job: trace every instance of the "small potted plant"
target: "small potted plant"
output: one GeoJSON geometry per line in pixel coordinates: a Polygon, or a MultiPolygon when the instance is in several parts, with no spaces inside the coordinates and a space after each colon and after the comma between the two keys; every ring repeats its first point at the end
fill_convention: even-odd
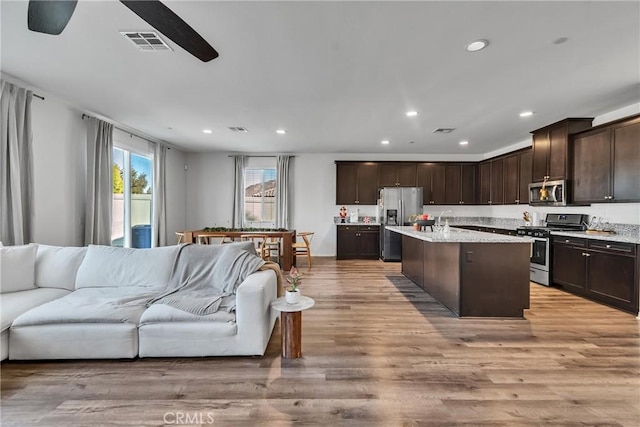
{"type": "Polygon", "coordinates": [[[295,267],[292,267],[290,271],[286,280],[290,284],[286,289],[285,296],[287,304],[294,304],[298,303],[301,295],[300,291],[298,288],[302,282],[302,278],[303,274],[298,271],[295,267]]]}

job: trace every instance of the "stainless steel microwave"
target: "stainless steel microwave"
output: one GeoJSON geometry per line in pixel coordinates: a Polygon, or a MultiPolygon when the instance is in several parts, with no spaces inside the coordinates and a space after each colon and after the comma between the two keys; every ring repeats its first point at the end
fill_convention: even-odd
{"type": "Polygon", "coordinates": [[[529,184],[529,204],[532,205],[555,206],[567,206],[567,182],[564,180],[557,180],[555,181],[548,181],[529,184]]]}

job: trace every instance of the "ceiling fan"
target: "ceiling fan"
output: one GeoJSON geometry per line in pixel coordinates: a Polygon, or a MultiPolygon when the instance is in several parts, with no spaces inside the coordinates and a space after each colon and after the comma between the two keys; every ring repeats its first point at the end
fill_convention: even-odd
{"type": "MultiPolygon", "coordinates": [[[[202,61],[207,62],[218,57],[218,52],[191,27],[165,5],[158,0],[121,0],[119,1],[161,33],[191,54],[202,61]]],[[[28,28],[32,31],[54,35],[58,35],[63,31],[70,19],[77,5],[77,0],[29,0],[28,9],[28,28]]]]}

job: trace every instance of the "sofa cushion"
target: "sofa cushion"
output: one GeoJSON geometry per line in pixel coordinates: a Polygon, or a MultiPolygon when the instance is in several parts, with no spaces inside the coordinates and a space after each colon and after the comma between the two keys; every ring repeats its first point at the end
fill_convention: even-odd
{"type": "Polygon", "coordinates": [[[87,247],[63,247],[43,245],[38,245],[35,266],[35,285],[39,287],[57,288],[74,290],[77,272],[84,258],[87,251],[87,247]]]}
{"type": "Polygon", "coordinates": [[[162,290],[167,286],[174,263],[179,250],[179,246],[172,246],[148,249],[137,249],[90,245],[77,273],[76,280],[76,289],[108,287],[138,287],[144,292],[152,290],[162,290]]]}
{"type": "Polygon", "coordinates": [[[38,288],[25,291],[2,294],[0,297],[0,306],[1,330],[3,331],[9,328],[14,320],[22,314],[33,308],[62,297],[70,293],[68,290],[48,288],[38,288]]]}
{"type": "Polygon", "coordinates": [[[36,254],[38,244],[27,244],[29,245],[0,247],[0,292],[2,293],[22,291],[36,288],[35,287],[34,273],[36,254]]]}
{"type": "Polygon", "coordinates": [[[153,304],[145,311],[140,319],[140,325],[146,324],[157,323],[186,322],[202,321],[203,322],[235,322],[235,312],[220,311],[207,315],[198,315],[186,312],[165,304],[153,304]]]}
{"type": "Polygon", "coordinates": [[[146,308],[145,304],[149,295],[141,294],[134,288],[121,287],[117,288],[89,288],[76,290],[61,298],[36,307],[17,317],[13,323],[13,327],[18,327],[49,324],[78,323],[138,323],[141,316],[146,308]]]}

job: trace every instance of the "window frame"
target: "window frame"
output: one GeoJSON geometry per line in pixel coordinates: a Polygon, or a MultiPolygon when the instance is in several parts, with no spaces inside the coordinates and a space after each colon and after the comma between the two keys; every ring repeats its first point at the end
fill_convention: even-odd
{"type": "Polygon", "coordinates": [[[277,161],[276,157],[248,157],[243,170],[243,205],[242,228],[275,228],[277,213],[276,195],[268,198],[265,194],[265,183],[272,180],[266,178],[272,173],[274,177],[273,180],[277,183],[277,161]],[[262,171],[261,183],[262,187],[260,202],[261,206],[260,211],[260,221],[250,221],[247,217],[249,211],[247,208],[247,197],[246,192],[247,186],[247,171],[262,171]],[[265,221],[264,218],[266,204],[264,199],[273,199],[273,219],[265,221]]]}
{"type": "MultiPolygon", "coordinates": [[[[149,217],[152,234],[155,227],[154,219],[155,217],[153,208],[154,188],[154,152],[153,147],[150,142],[126,133],[114,130],[113,151],[117,149],[123,151],[123,179],[124,183],[123,194],[123,242],[122,247],[127,248],[132,248],[132,201],[133,199],[131,189],[131,156],[135,155],[149,160],[151,166],[149,175],[147,178],[151,196],[149,217]],[[125,136],[130,137],[125,140],[125,136]]],[[[113,246],[113,218],[112,221],[111,243],[113,246]]],[[[112,197],[112,213],[113,211],[113,195],[112,197]]],[[[150,245],[153,247],[153,240],[150,245]]],[[[111,163],[116,164],[115,160],[111,163]]]]}

